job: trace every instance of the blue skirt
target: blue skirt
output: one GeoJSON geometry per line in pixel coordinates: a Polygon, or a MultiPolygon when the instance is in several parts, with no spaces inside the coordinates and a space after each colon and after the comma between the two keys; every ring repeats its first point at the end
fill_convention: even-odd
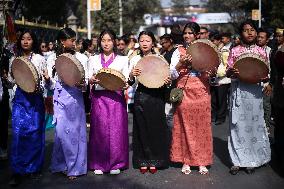
{"type": "Polygon", "coordinates": [[[44,156],[45,138],[45,132],[44,121],[45,117],[44,100],[42,94],[34,93],[27,93],[22,90],[18,87],[16,91],[15,96],[13,101],[12,116],[12,133],[11,156],[11,167],[14,174],[21,174],[34,173],[40,171],[43,165],[44,156]]]}

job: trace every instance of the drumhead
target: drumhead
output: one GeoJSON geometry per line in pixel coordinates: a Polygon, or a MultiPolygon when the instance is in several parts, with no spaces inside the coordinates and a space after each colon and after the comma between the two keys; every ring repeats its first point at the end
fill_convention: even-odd
{"type": "Polygon", "coordinates": [[[267,77],[269,73],[269,69],[265,60],[259,56],[254,54],[243,54],[237,59],[233,67],[239,70],[239,77],[243,82],[252,83],[252,84],[261,82],[261,80],[267,77]]]}
{"type": "Polygon", "coordinates": [[[116,70],[109,68],[103,68],[97,73],[96,78],[100,80],[99,84],[103,87],[108,90],[115,91],[122,90],[122,89],[125,85],[125,80],[126,80],[123,74],[120,72],[116,70]]]}
{"type": "Polygon", "coordinates": [[[190,54],[192,57],[192,66],[195,70],[200,71],[207,71],[212,70],[218,67],[220,63],[221,58],[217,48],[212,42],[206,39],[197,39],[199,40],[195,40],[192,44],[191,43],[187,49],[187,54],[190,54]]]}
{"type": "Polygon", "coordinates": [[[55,61],[55,69],[59,76],[65,84],[72,87],[79,83],[83,82],[85,73],[84,74],[84,69],[79,60],[75,58],[76,57],[68,53],[64,53],[64,54],[59,55],[55,61]]]}
{"type": "Polygon", "coordinates": [[[163,86],[165,82],[164,83],[164,79],[165,79],[170,75],[169,66],[166,60],[163,58],[157,55],[147,55],[138,61],[136,68],[137,68],[141,69],[141,73],[137,78],[139,82],[148,88],[159,88],[163,86]]]}
{"type": "Polygon", "coordinates": [[[19,58],[14,59],[12,63],[12,73],[16,83],[22,90],[26,92],[31,93],[36,91],[39,84],[39,76],[36,68],[27,58],[21,57],[17,57],[19,58]]]}

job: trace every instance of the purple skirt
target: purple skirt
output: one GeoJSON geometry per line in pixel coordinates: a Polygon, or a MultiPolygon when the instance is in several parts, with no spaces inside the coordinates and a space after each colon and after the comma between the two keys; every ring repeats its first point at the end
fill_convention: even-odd
{"type": "Polygon", "coordinates": [[[89,153],[88,162],[88,168],[92,170],[101,170],[104,172],[109,172],[110,170],[121,169],[127,169],[129,165],[128,136],[128,118],[125,98],[122,92],[116,92],[104,90],[100,91],[101,90],[94,91],[93,89],[91,96],[91,108],[90,127],[89,144],[88,149],[89,153]]]}
{"type": "Polygon", "coordinates": [[[56,86],[54,93],[54,115],[53,119],[55,124],[55,136],[52,156],[51,165],[51,172],[61,172],[66,171],[68,176],[74,176],[83,175],[87,173],[87,140],[85,112],[83,97],[82,93],[79,89],[62,84],[62,85],[57,81],[56,86]]]}

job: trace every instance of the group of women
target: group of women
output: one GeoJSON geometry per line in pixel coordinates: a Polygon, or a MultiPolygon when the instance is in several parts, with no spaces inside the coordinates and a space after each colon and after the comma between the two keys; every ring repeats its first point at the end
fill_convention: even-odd
{"type": "MultiPolygon", "coordinates": [[[[88,169],[94,171],[95,174],[119,174],[121,170],[128,169],[129,163],[128,121],[126,104],[123,91],[109,91],[99,85],[100,81],[96,77],[97,72],[102,68],[111,68],[121,72],[127,79],[124,89],[136,83],[137,87],[134,99],[133,136],[133,166],[139,169],[142,174],[148,172],[155,174],[157,170],[169,167],[170,161],[182,163],[182,173],[190,175],[192,166],[198,167],[200,174],[208,174],[207,166],[213,164],[213,143],[211,127],[211,112],[209,82],[210,74],[197,71],[191,67],[192,57],[185,53],[186,48],[195,40],[199,39],[200,26],[192,21],[184,26],[183,32],[184,46],[177,48],[173,54],[170,66],[170,75],[164,79],[165,86],[155,89],[147,88],[136,79],[141,74],[141,70],[135,67],[138,61],[147,55],[156,53],[153,48],[156,41],[153,33],[144,31],[140,33],[138,38],[139,52],[129,60],[126,56],[119,55],[116,46],[116,35],[110,30],[104,30],[99,37],[100,53],[90,57],[86,71],[86,76],[91,87],[90,97],[91,101],[91,112],[89,142],[87,142],[86,122],[82,90],[87,83],[71,87],[66,85],[57,74],[54,68],[56,57],[63,53],[69,53],[75,56],[75,32],[69,28],[60,29],[57,40],[58,44],[56,54],[49,59],[46,64],[43,57],[36,52],[37,40],[31,31],[24,31],[18,41],[18,56],[25,56],[35,65],[42,76],[41,88],[54,89],[54,112],[55,136],[50,171],[64,173],[70,179],[74,179],[78,176],[86,174],[88,169]],[[177,87],[183,88],[183,99],[181,103],[176,105],[172,135],[169,134],[166,122],[165,109],[165,91],[167,86],[171,84],[172,80],[177,80],[177,87]]],[[[262,113],[262,86],[258,84],[248,84],[241,82],[237,77],[239,71],[230,67],[227,72],[229,77],[233,78],[231,93],[229,150],[233,165],[231,172],[235,175],[240,167],[246,167],[251,170],[266,163],[270,160],[270,148],[262,113]]],[[[13,175],[12,184],[18,184],[22,175],[40,173],[43,164],[45,140],[44,135],[44,112],[43,99],[41,93],[26,93],[18,87],[13,101],[12,124],[13,134],[11,156],[11,164],[13,175]]],[[[254,45],[256,34],[256,29],[250,21],[242,25],[240,33],[243,40],[243,44],[232,49],[229,62],[232,67],[237,57],[244,53],[250,52],[265,56],[262,49],[254,45]]]]}

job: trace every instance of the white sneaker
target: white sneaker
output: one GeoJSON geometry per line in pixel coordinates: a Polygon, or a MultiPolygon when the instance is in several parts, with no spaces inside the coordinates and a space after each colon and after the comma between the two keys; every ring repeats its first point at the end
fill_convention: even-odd
{"type": "Polygon", "coordinates": [[[94,174],[99,175],[103,175],[103,172],[100,170],[94,170],[94,174]]]}
{"type": "Polygon", "coordinates": [[[115,175],[120,174],[121,170],[120,172],[120,169],[116,169],[114,170],[110,170],[110,174],[115,175]]]}

